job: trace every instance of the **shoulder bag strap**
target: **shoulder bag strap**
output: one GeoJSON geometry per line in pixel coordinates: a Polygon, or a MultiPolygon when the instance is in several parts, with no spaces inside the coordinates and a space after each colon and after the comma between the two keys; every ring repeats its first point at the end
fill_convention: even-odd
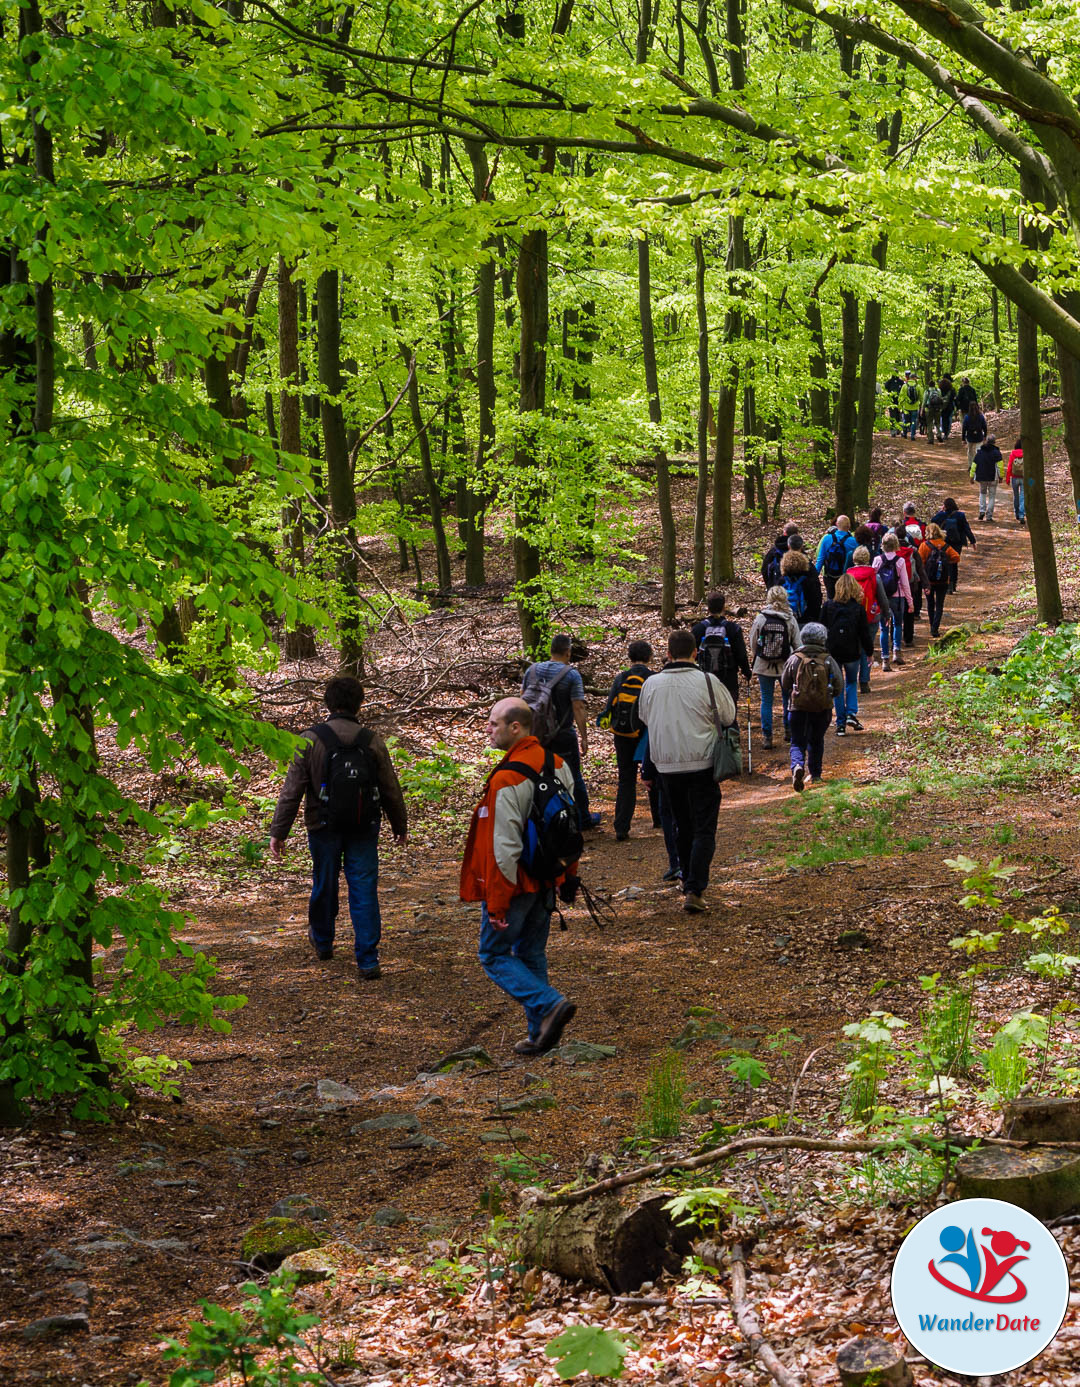
{"type": "Polygon", "coordinates": [[[712,689],[712,680],[708,672],[702,671],[703,675],[706,679],[712,715],[715,727],[718,734],[722,738],[725,734],[725,729],[720,720],[713,690],[712,689]]]}

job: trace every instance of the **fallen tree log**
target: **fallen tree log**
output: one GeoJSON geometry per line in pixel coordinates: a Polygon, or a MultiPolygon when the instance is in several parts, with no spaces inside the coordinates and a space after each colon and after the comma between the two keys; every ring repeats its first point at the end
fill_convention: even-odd
{"type": "Polygon", "coordinates": [[[676,1225],[663,1207],[675,1192],[655,1189],[628,1196],[613,1195],[582,1206],[544,1207],[534,1191],[524,1191],[522,1205],[525,1214],[520,1245],[522,1260],[571,1280],[582,1280],[616,1293],[636,1290],[644,1283],[654,1281],[664,1272],[677,1272],[692,1248],[693,1227],[676,1225]]]}

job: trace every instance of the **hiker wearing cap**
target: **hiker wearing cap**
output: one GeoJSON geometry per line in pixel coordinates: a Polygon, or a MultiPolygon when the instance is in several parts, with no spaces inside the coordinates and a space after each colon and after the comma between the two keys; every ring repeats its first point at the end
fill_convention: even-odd
{"type": "Polygon", "coordinates": [[[556,1045],[577,1008],[549,983],[546,952],[556,892],[565,903],[572,903],[578,889],[577,860],[582,844],[573,798],[574,782],[569,765],[532,735],[533,709],[521,698],[505,698],[492,707],[487,724],[488,743],[505,754],[487,779],[481,802],[473,814],[460,875],[461,900],[482,903],[478,957],[489,979],[524,1008],[528,1035],[513,1046],[516,1054],[528,1056],[544,1053],[556,1045]]]}
{"type": "Polygon", "coordinates": [[[836,662],[828,653],[826,628],[819,623],[807,623],[802,630],[802,646],[788,658],[780,681],[790,700],[791,747],[790,756],[793,790],[802,791],[807,781],[821,781],[825,734],[831,720],[835,700],[844,692],[844,678],[836,662]]]}

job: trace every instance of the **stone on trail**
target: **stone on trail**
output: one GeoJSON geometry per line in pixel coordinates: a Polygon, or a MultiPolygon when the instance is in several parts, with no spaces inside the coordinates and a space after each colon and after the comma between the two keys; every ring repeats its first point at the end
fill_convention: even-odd
{"type": "Polygon", "coordinates": [[[330,1242],[319,1248],[291,1254],[282,1264],[282,1270],[296,1275],[298,1284],[302,1286],[326,1281],[336,1274],[351,1259],[355,1261],[358,1250],[344,1242],[330,1242]]]}
{"type": "Polygon", "coordinates": [[[243,1235],[241,1242],[241,1258],[262,1270],[273,1271],[291,1254],[319,1247],[324,1243],[324,1238],[307,1226],[295,1219],[283,1217],[268,1217],[249,1227],[243,1235]]]}
{"type": "Polygon", "coordinates": [[[413,1113],[388,1113],[356,1124],[349,1129],[350,1135],[356,1135],[364,1133],[393,1130],[399,1130],[414,1132],[420,1130],[420,1121],[413,1113]]]}
{"type": "Polygon", "coordinates": [[[590,1062],[615,1056],[617,1052],[614,1046],[594,1043],[575,1039],[571,1039],[552,1051],[551,1055],[571,1064],[581,1061],[590,1062]]]}
{"type": "Polygon", "coordinates": [[[327,1221],[332,1217],[329,1210],[315,1202],[311,1196],[305,1193],[294,1193],[286,1196],[276,1202],[269,1211],[268,1218],[300,1218],[315,1222],[327,1221]]]}
{"type": "Polygon", "coordinates": [[[362,1096],[349,1086],[340,1083],[331,1079],[320,1079],[316,1085],[317,1096],[321,1101],[345,1104],[359,1103],[363,1101],[362,1096]]]}
{"type": "Polygon", "coordinates": [[[480,1132],[479,1136],[480,1142],[491,1143],[519,1143],[531,1140],[529,1133],[520,1128],[512,1127],[508,1129],[494,1129],[480,1132]]]}
{"type": "Polygon", "coordinates": [[[442,1150],[446,1149],[444,1144],[428,1134],[420,1132],[413,1132],[403,1141],[392,1145],[391,1149],[397,1150],[427,1149],[434,1150],[442,1150]]]}
{"type": "Polygon", "coordinates": [[[545,1110],[558,1106],[555,1098],[547,1094],[536,1094],[526,1095],[516,1100],[506,1101],[491,1100],[492,1104],[496,1106],[498,1115],[504,1114],[509,1115],[545,1110]]]}
{"type": "Polygon", "coordinates": [[[52,1270],[62,1271],[79,1272],[83,1271],[83,1262],[69,1256],[58,1249],[48,1248],[42,1255],[42,1259],[46,1267],[52,1270]]]}
{"type": "Polygon", "coordinates": [[[89,1316],[84,1312],[74,1314],[49,1316],[35,1321],[25,1326],[21,1332],[23,1339],[30,1341],[76,1333],[89,1333],[89,1316]]]}
{"type": "Polygon", "coordinates": [[[474,1045],[450,1052],[438,1059],[426,1069],[425,1076],[463,1072],[469,1069],[489,1068],[494,1067],[494,1061],[482,1046],[474,1045]]]}
{"type": "Polygon", "coordinates": [[[381,1227],[396,1227],[401,1226],[408,1222],[408,1216],[395,1206],[389,1205],[381,1207],[375,1211],[372,1220],[375,1225],[381,1227]]]}

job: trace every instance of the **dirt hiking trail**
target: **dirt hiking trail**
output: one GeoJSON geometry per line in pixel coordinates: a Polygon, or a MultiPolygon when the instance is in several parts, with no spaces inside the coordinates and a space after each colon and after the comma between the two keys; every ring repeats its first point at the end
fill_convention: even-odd
{"type": "MultiPolygon", "coordinates": [[[[509,1054],[521,1031],[521,1011],[487,981],[476,959],[477,914],[457,901],[457,856],[383,856],[384,978],[360,984],[347,947],[330,964],[315,961],[305,937],[307,870],[296,846],[273,889],[237,879],[228,900],[200,914],[190,940],[221,960],[221,988],[250,998],[225,1038],[169,1027],[161,1047],[193,1063],[179,1102],[148,1101],[114,1127],[69,1129],[58,1119],[4,1140],[0,1345],[6,1386],[71,1387],[166,1379],[154,1341],[183,1329],[200,1296],[235,1303],[240,1234],[280,1199],[301,1192],[327,1208],[332,1228],[372,1258],[460,1236],[503,1157],[524,1153],[556,1184],[632,1135],[648,1067],[686,1025],[688,1008],[710,1008],[720,1032],[749,1049],[788,1026],[800,1043],[770,1051],[766,1061],[786,1105],[792,1076],[812,1047],[834,1045],[839,1025],[882,1003],[869,1000],[876,982],[890,979],[889,1007],[899,1011],[918,991],[916,973],[957,966],[947,948],[959,918],[941,848],[803,869],[784,866],[785,803],[793,798],[785,745],[763,752],[754,716],[753,774],[725,793],[706,917],[690,917],[660,878],[666,864],[661,837],[639,808],[630,840],[617,845],[610,830],[614,785],[596,788],[607,831],[592,835],[581,870],[591,885],[620,895],[616,925],[599,933],[578,910],[550,945],[552,977],[580,1008],[566,1039],[614,1047],[614,1053],[571,1050],[524,1063],[509,1054]],[[24,1345],[17,1328],[40,1316],[71,1311],[73,1283],[87,1284],[91,1332],[76,1338],[24,1345]],[[417,1079],[447,1053],[479,1045],[494,1062],[436,1079],[417,1079]],[[555,1104],[495,1121],[501,1107],[539,1091],[555,1104]],[[353,1088],[358,1101],[328,1101],[315,1087],[323,1079],[353,1088]],[[849,930],[863,931],[867,947],[851,949],[841,939],[849,930]]],[[[895,740],[899,700],[918,693],[929,676],[925,611],[903,668],[872,675],[872,693],[859,701],[865,732],[826,741],[825,777],[874,785],[902,772],[908,757],[895,740]]],[[[1002,486],[995,525],[973,523],[979,546],[964,552],[958,593],[948,599],[941,632],[986,618],[1031,570],[1027,535],[1012,519],[1011,495],[1002,486]]],[[[763,1095],[734,1095],[714,1059],[716,1041],[685,1052],[690,1099],[714,1094],[729,1119],[765,1110],[763,1095]]],[[[962,444],[903,444],[922,459],[936,496],[954,495],[971,518],[975,512],[962,444]]],[[[834,1083],[816,1076],[804,1086],[800,1103],[812,1107],[834,1083]]],[[[971,805],[972,823],[993,807],[971,805]]]]}

